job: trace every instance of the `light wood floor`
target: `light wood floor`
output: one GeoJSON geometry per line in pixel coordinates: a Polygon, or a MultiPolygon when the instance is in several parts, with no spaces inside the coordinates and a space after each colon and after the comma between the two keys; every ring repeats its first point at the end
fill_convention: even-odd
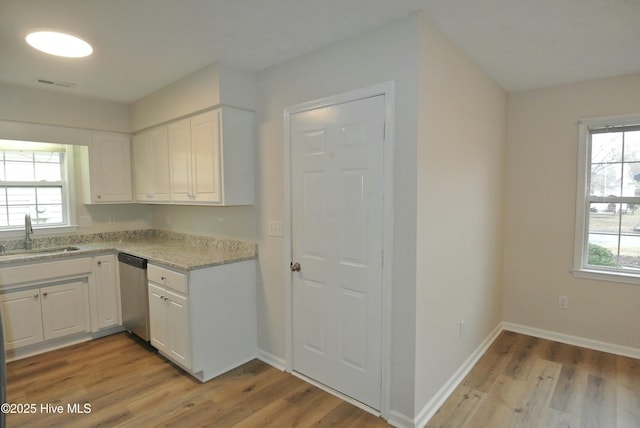
{"type": "MultiPolygon", "coordinates": [[[[379,427],[388,426],[385,422],[308,384],[289,374],[281,372],[257,360],[252,361],[205,384],[201,384],[156,354],[147,351],[125,334],[112,336],[10,363],[8,367],[8,402],[13,403],[35,403],[39,410],[34,414],[7,414],[7,427],[42,427],[63,426],[82,427],[115,426],[140,427],[172,426],[181,427],[289,427],[296,426],[379,427]],[[91,404],[91,412],[86,414],[68,414],[66,405],[91,404]],[[49,403],[64,406],[64,414],[46,414],[38,406],[49,403]]],[[[533,428],[582,427],[607,428],[640,428],[640,361],[504,331],[426,427],[481,428],[529,427],[533,428]]]]}
{"type": "Polygon", "coordinates": [[[640,360],[614,355],[509,332],[503,332],[460,385],[430,421],[426,427],[441,427],[464,428],[474,427],[493,428],[524,427],[539,428],[582,427],[605,428],[640,428],[640,360]]]}
{"type": "Polygon", "coordinates": [[[321,426],[388,427],[383,420],[363,411],[295,377],[255,360],[203,384],[190,377],[163,358],[148,351],[124,333],[111,336],[9,363],[7,393],[9,403],[37,404],[36,414],[7,414],[7,427],[136,427],[258,427],[321,426]],[[52,414],[41,411],[40,405],[47,403],[64,406],[64,414],[52,414]],[[67,413],[67,406],[77,404],[82,408],[86,402],[90,405],[90,413],[74,414],[67,413]]]}

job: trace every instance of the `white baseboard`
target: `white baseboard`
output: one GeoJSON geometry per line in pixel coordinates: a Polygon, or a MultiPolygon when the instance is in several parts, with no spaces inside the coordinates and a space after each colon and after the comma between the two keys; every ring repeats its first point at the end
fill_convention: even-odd
{"type": "MultiPolygon", "coordinates": [[[[599,341],[565,334],[507,322],[501,322],[494,329],[431,399],[414,418],[392,410],[389,412],[387,422],[394,427],[403,428],[424,427],[437,411],[459,385],[465,377],[469,373],[502,331],[510,331],[549,340],[637,359],[640,359],[640,349],[622,346],[599,341]]],[[[258,350],[257,358],[272,366],[286,372],[286,362],[282,359],[262,350],[258,350]]]]}
{"type": "Polygon", "coordinates": [[[416,426],[415,420],[401,413],[391,410],[389,413],[389,417],[387,423],[394,427],[399,428],[415,428],[416,426]]]}
{"type": "Polygon", "coordinates": [[[267,364],[282,371],[286,371],[286,362],[285,360],[270,353],[264,350],[258,349],[256,357],[267,364]]]}
{"type": "Polygon", "coordinates": [[[503,322],[501,327],[505,330],[563,343],[609,353],[637,359],[640,359],[640,349],[622,346],[600,341],[546,330],[508,322],[503,322]]]}
{"type": "Polygon", "coordinates": [[[18,349],[10,349],[6,350],[6,361],[9,362],[15,361],[36,355],[70,346],[124,331],[124,328],[120,326],[116,326],[92,333],[90,332],[86,332],[51,340],[44,341],[33,345],[29,345],[18,349]]]}
{"type": "Polygon", "coordinates": [[[503,328],[502,324],[498,324],[494,329],[449,379],[422,409],[417,415],[410,426],[417,427],[422,427],[428,422],[442,405],[449,397],[475,365],[498,336],[502,332],[503,328]]]}

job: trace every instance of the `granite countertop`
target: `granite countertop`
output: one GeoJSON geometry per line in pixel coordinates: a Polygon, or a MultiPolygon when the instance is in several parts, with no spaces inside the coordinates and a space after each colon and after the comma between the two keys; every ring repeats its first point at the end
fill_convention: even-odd
{"type": "Polygon", "coordinates": [[[148,231],[124,232],[108,234],[94,234],[89,236],[43,239],[39,241],[34,239],[33,251],[11,254],[14,250],[8,248],[8,254],[0,256],[0,265],[21,263],[35,261],[39,262],[62,257],[90,256],[99,253],[112,251],[123,252],[146,259],[150,262],[183,271],[254,259],[257,257],[256,244],[250,242],[150,230],[148,231]],[[64,250],[69,247],[74,247],[78,250],[64,250]]]}

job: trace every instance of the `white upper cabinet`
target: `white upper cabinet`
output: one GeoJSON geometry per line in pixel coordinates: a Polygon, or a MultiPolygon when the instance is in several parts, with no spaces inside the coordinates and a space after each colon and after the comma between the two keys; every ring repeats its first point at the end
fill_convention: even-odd
{"type": "Polygon", "coordinates": [[[80,155],[80,163],[82,167],[81,184],[83,188],[83,203],[88,204],[117,203],[133,202],[131,167],[131,152],[129,136],[124,134],[108,133],[93,133],[90,146],[76,146],[76,153],[80,155]]]}
{"type": "MultiPolygon", "coordinates": [[[[253,135],[253,113],[243,110],[224,107],[171,123],[165,127],[154,128],[155,133],[167,128],[169,162],[170,198],[173,203],[204,205],[252,205],[255,200],[254,148],[253,135]]],[[[156,178],[155,182],[161,182],[161,178],[156,178]]],[[[135,168],[138,169],[137,155],[135,168]]]]}
{"type": "Polygon", "coordinates": [[[133,137],[132,144],[132,149],[134,162],[134,178],[136,199],[138,202],[155,203],[161,203],[170,201],[170,177],[169,150],[167,134],[167,127],[164,126],[143,132],[133,137]]]}

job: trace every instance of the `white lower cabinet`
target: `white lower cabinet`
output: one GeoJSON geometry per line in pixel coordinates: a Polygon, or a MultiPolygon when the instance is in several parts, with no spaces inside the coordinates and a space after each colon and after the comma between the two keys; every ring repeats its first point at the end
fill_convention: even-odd
{"type": "Polygon", "coordinates": [[[151,344],[164,356],[176,363],[202,382],[209,380],[254,358],[257,350],[256,294],[255,290],[256,268],[254,259],[184,272],[148,264],[149,292],[149,307],[151,344]]]}
{"type": "Polygon", "coordinates": [[[0,301],[3,319],[5,338],[5,349],[11,349],[43,342],[43,337],[42,314],[40,300],[40,289],[33,290],[19,291],[0,295],[0,301]]]}
{"type": "Polygon", "coordinates": [[[12,359],[25,355],[48,351],[55,347],[95,337],[94,333],[102,334],[121,329],[121,315],[117,259],[113,252],[92,257],[74,258],[63,258],[53,261],[22,263],[0,268],[0,307],[3,321],[8,357],[12,359]]]}
{"type": "Polygon", "coordinates": [[[12,292],[0,295],[5,332],[6,349],[12,349],[78,333],[88,331],[88,304],[85,291],[86,281],[76,280],[61,284],[21,291],[12,292]]]}
{"type": "Polygon", "coordinates": [[[191,360],[189,326],[189,314],[188,297],[164,287],[149,283],[149,301],[151,344],[161,352],[186,369],[191,369],[191,360]]]}
{"type": "Polygon", "coordinates": [[[117,326],[122,324],[121,317],[120,294],[117,264],[117,257],[113,254],[105,255],[93,257],[93,277],[95,292],[95,304],[91,303],[94,309],[95,317],[92,321],[94,326],[94,331],[117,326]]]}

